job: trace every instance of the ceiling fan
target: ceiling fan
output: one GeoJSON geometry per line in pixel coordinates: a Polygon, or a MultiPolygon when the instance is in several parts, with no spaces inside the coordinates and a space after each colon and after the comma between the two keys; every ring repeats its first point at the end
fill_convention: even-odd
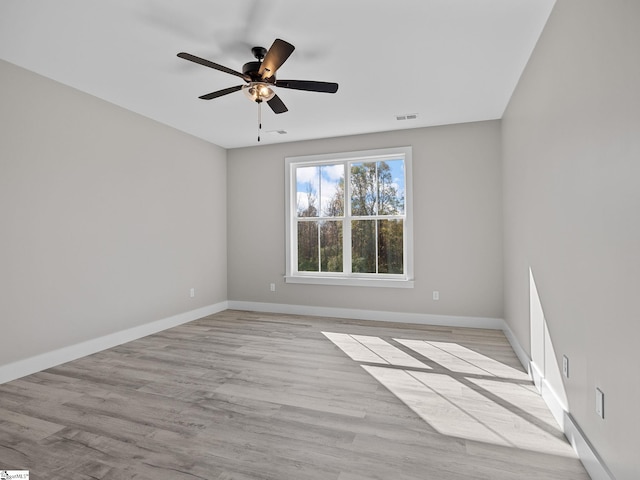
{"type": "MultiPolygon", "coordinates": [[[[316,92],[335,93],[338,89],[338,83],[301,80],[276,80],[276,72],[289,57],[295,48],[292,44],[280,39],[276,39],[268,51],[262,47],[254,47],[250,50],[257,60],[243,64],[242,73],[210,61],[185,52],[177,53],[178,57],[242,78],[247,83],[216,91],[200,96],[199,99],[210,100],[241,90],[252,100],[258,103],[258,128],[261,129],[260,108],[261,103],[265,100],[274,113],[281,114],[289,110],[271,87],[277,87],[316,92]]],[[[258,142],[261,137],[258,133],[258,142]]]]}

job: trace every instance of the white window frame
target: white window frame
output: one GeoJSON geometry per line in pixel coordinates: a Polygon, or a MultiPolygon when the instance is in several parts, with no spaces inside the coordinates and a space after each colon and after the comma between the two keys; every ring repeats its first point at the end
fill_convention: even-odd
{"type": "MultiPolygon", "coordinates": [[[[329,154],[287,157],[285,159],[286,255],[286,266],[285,283],[381,287],[414,288],[413,269],[413,210],[412,187],[412,146],[400,147],[329,154]],[[405,204],[403,246],[404,274],[313,272],[297,272],[297,222],[296,179],[294,172],[297,167],[330,164],[341,162],[369,162],[399,159],[404,159],[405,189],[405,204]]],[[[348,209],[350,194],[350,186],[345,173],[345,209],[348,209]]],[[[351,264],[351,250],[343,247],[343,256],[345,263],[351,264]]],[[[348,242],[350,246],[350,222],[346,221],[342,237],[349,238],[348,242]]]]}

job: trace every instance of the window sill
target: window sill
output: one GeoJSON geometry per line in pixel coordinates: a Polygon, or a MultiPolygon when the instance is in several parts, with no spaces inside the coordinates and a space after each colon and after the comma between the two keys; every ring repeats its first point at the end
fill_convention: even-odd
{"type": "Polygon", "coordinates": [[[361,278],[327,277],[315,276],[285,276],[285,283],[298,284],[310,284],[321,285],[344,286],[395,288],[414,288],[414,280],[395,279],[361,278]]]}

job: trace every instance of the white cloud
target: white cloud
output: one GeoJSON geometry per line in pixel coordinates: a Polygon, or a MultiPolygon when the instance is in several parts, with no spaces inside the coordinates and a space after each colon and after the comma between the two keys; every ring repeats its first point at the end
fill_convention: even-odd
{"type": "Polygon", "coordinates": [[[296,181],[298,185],[303,184],[307,184],[310,182],[316,186],[318,184],[319,178],[318,168],[314,166],[310,167],[300,167],[296,169],[296,181]]]}
{"type": "Polygon", "coordinates": [[[322,169],[323,176],[333,181],[337,181],[342,178],[343,178],[344,174],[344,168],[342,164],[332,165],[323,166],[322,169]]]}

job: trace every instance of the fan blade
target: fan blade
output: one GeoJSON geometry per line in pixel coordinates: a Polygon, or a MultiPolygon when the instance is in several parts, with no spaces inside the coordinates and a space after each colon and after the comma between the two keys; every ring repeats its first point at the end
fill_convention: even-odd
{"type": "Polygon", "coordinates": [[[209,100],[217,98],[234,92],[242,89],[244,85],[237,85],[239,86],[235,86],[224,89],[200,96],[199,98],[205,100],[209,100]]]}
{"type": "Polygon", "coordinates": [[[280,39],[276,39],[266,54],[258,72],[264,81],[265,80],[273,76],[280,67],[288,58],[291,55],[295,48],[294,46],[285,41],[280,39]]]}
{"type": "Polygon", "coordinates": [[[338,90],[338,83],[313,81],[297,80],[276,80],[275,86],[280,87],[299,90],[311,91],[315,92],[334,93],[338,90]]]}
{"type": "Polygon", "coordinates": [[[245,81],[250,82],[251,78],[247,75],[228,68],[210,61],[184,52],[180,52],[177,56],[186,60],[224,72],[230,74],[237,76],[244,79],[245,81]]]}
{"type": "Polygon", "coordinates": [[[288,111],[288,109],[282,101],[276,94],[272,99],[267,102],[269,106],[273,111],[273,112],[277,114],[284,113],[288,111]]]}

